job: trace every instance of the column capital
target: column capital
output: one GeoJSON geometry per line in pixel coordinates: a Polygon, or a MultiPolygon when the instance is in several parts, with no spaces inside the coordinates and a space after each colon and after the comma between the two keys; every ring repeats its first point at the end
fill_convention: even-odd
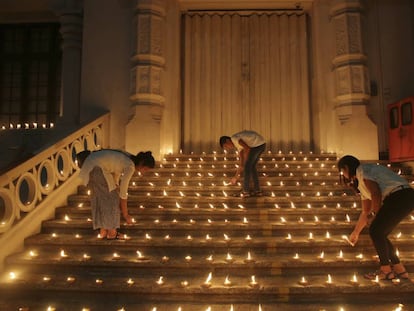
{"type": "Polygon", "coordinates": [[[154,14],[162,16],[165,16],[166,12],[165,3],[166,5],[165,0],[135,0],[135,8],[136,12],[145,13],[145,12],[154,14]]]}
{"type": "Polygon", "coordinates": [[[82,15],[83,11],[83,1],[81,0],[50,0],[50,7],[55,13],[56,14],[60,16],[63,15],[71,14],[82,15]]]}
{"type": "Polygon", "coordinates": [[[365,10],[365,6],[363,4],[361,0],[333,0],[332,3],[330,13],[330,17],[333,18],[336,16],[346,13],[356,12],[361,13],[365,10]]]}

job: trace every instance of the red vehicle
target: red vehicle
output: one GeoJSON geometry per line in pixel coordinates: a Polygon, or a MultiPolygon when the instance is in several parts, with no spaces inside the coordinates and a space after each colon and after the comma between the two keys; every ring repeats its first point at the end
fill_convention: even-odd
{"type": "Polygon", "coordinates": [[[389,158],[391,162],[414,160],[414,125],[413,121],[414,117],[413,112],[414,114],[414,96],[404,99],[392,104],[388,105],[388,116],[389,120],[388,124],[389,126],[388,130],[389,138],[389,158]]]}

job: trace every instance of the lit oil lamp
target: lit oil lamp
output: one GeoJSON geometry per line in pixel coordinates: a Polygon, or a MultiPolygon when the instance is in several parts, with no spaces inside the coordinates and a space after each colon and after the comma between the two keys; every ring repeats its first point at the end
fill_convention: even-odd
{"type": "Polygon", "coordinates": [[[116,260],[120,259],[120,255],[118,253],[114,252],[112,256],[112,259],[116,260]]]}
{"type": "Polygon", "coordinates": [[[372,283],[380,285],[379,284],[379,278],[377,274],[375,277],[375,279],[371,280],[372,283]]]}
{"type": "Polygon", "coordinates": [[[229,278],[229,276],[226,276],[224,283],[225,286],[231,286],[232,284],[229,278]]]}
{"type": "Polygon", "coordinates": [[[357,280],[357,275],[355,274],[354,273],[350,281],[350,283],[353,285],[359,285],[358,278],[357,280]]]}
{"type": "Polygon", "coordinates": [[[252,258],[250,251],[247,253],[247,256],[244,260],[245,263],[252,263],[256,261],[252,258]]]}
{"type": "Polygon", "coordinates": [[[321,262],[322,261],[326,258],[324,258],[325,256],[324,257],[324,252],[323,250],[320,254],[319,256],[318,254],[318,258],[321,262]]]}
{"type": "Polygon", "coordinates": [[[212,262],[213,260],[213,255],[209,255],[206,259],[208,262],[212,262]]]}
{"type": "Polygon", "coordinates": [[[76,279],[75,278],[75,277],[70,276],[68,277],[67,278],[67,282],[70,283],[74,283],[76,279]]]}
{"type": "Polygon", "coordinates": [[[300,258],[298,253],[294,253],[296,254],[292,257],[293,260],[298,261],[300,258]]]}
{"type": "Polygon", "coordinates": [[[84,261],[85,260],[89,260],[91,257],[91,256],[85,253],[84,253],[82,257],[84,261]]]}
{"type": "Polygon", "coordinates": [[[15,280],[17,278],[17,274],[15,272],[11,271],[10,273],[9,271],[9,279],[11,280],[15,280]]]}
{"type": "Polygon", "coordinates": [[[146,258],[141,252],[137,250],[136,252],[137,256],[137,259],[140,260],[145,260],[146,258]]]}
{"type": "Polygon", "coordinates": [[[308,285],[308,282],[304,276],[302,276],[299,282],[300,285],[304,286],[308,285]]]}
{"type": "Polygon", "coordinates": [[[344,260],[344,257],[343,252],[341,249],[336,257],[338,261],[339,260],[344,260]]]}
{"type": "Polygon", "coordinates": [[[185,280],[180,283],[182,285],[180,286],[184,288],[187,287],[189,284],[189,282],[185,280]]]}
{"type": "Polygon", "coordinates": [[[63,258],[67,258],[68,256],[63,249],[62,251],[61,249],[60,253],[60,257],[63,258]]]}
{"type": "Polygon", "coordinates": [[[128,286],[132,286],[135,282],[130,278],[126,281],[126,282],[128,286]]]}
{"type": "Polygon", "coordinates": [[[163,279],[163,276],[160,276],[156,282],[159,286],[163,285],[165,283],[163,279]]]}
{"type": "Polygon", "coordinates": [[[169,261],[169,257],[168,256],[164,256],[161,258],[161,262],[163,263],[167,263],[169,261]]]}
{"type": "Polygon", "coordinates": [[[330,286],[334,285],[333,284],[332,278],[330,274],[328,274],[326,282],[326,285],[330,286]]]}
{"type": "Polygon", "coordinates": [[[47,276],[45,276],[41,279],[44,280],[42,281],[46,283],[51,281],[51,277],[47,276]]]}
{"type": "Polygon", "coordinates": [[[193,258],[189,255],[188,254],[185,258],[186,262],[190,262],[192,259],[193,258]]]}
{"type": "Polygon", "coordinates": [[[211,287],[212,272],[211,271],[208,275],[207,279],[205,281],[201,286],[205,288],[207,288],[211,287]]]}
{"type": "Polygon", "coordinates": [[[255,288],[259,287],[259,285],[255,278],[255,275],[253,275],[252,274],[251,279],[249,283],[249,286],[253,288],[255,288]]]}
{"type": "Polygon", "coordinates": [[[30,258],[34,258],[38,256],[37,252],[36,252],[32,250],[30,250],[29,253],[30,258]]]}
{"type": "Polygon", "coordinates": [[[226,260],[225,258],[226,262],[230,263],[234,262],[234,258],[229,254],[231,253],[227,253],[226,260]]]}
{"type": "Polygon", "coordinates": [[[289,232],[285,238],[285,240],[290,241],[292,240],[292,237],[290,233],[289,232]]]}

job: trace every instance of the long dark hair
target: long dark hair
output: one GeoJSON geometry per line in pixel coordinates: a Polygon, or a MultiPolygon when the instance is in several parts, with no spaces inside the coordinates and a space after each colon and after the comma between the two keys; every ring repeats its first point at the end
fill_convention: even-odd
{"type": "Polygon", "coordinates": [[[352,178],[356,176],[356,170],[360,164],[360,161],[355,157],[350,155],[346,155],[341,158],[338,162],[337,167],[338,165],[338,170],[340,171],[346,167],[348,168],[349,175],[349,179],[344,177],[341,173],[340,176],[340,182],[344,181],[343,182],[352,187],[356,190],[358,191],[358,181],[357,179],[353,180],[352,178]]]}
{"type": "Polygon", "coordinates": [[[144,166],[150,168],[154,168],[155,166],[155,160],[153,156],[151,151],[147,151],[145,152],[139,152],[136,156],[132,156],[131,158],[136,166],[140,166],[138,165],[144,166]]]}

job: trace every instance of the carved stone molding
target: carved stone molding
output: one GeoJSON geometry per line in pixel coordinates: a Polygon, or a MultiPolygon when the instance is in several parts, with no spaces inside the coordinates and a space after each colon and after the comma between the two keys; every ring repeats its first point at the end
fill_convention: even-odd
{"type": "Polygon", "coordinates": [[[51,9],[58,15],[61,23],[60,32],[62,36],[62,46],[63,50],[70,48],[81,49],[82,43],[83,14],[83,1],[79,0],[51,0],[50,5],[51,9]]]}
{"type": "Polygon", "coordinates": [[[162,85],[165,61],[163,44],[165,32],[165,1],[161,0],[137,0],[135,8],[134,29],[133,48],[131,60],[132,64],[131,75],[131,93],[130,100],[136,105],[151,105],[151,117],[155,120],[160,122],[164,105],[163,85],[162,85]]]}
{"type": "Polygon", "coordinates": [[[131,70],[131,93],[136,94],[152,94],[157,95],[161,97],[163,96],[162,91],[162,77],[163,69],[156,66],[146,65],[138,65],[131,70]]]}
{"type": "Polygon", "coordinates": [[[331,21],[334,25],[335,41],[335,55],[332,61],[336,81],[335,94],[335,107],[338,117],[341,122],[345,122],[352,114],[352,109],[345,109],[346,106],[359,105],[365,105],[368,101],[370,97],[369,84],[369,78],[367,66],[367,58],[364,51],[362,36],[363,18],[363,7],[360,0],[334,0],[331,12],[331,21]]]}

